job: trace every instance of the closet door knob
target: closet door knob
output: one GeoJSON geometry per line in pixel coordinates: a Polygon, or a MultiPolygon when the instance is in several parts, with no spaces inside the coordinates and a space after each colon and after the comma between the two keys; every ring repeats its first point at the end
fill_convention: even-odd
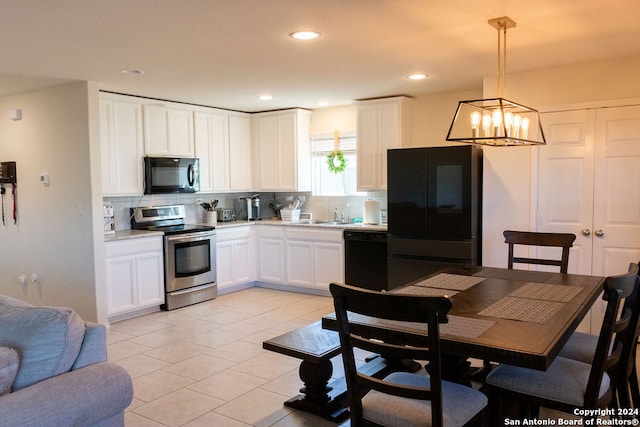
{"type": "Polygon", "coordinates": [[[594,234],[598,237],[603,237],[604,235],[604,231],[601,229],[596,229],[594,232],[594,234]]]}
{"type": "Polygon", "coordinates": [[[581,230],[582,235],[587,237],[591,235],[591,230],[587,228],[585,228],[581,230]]]}

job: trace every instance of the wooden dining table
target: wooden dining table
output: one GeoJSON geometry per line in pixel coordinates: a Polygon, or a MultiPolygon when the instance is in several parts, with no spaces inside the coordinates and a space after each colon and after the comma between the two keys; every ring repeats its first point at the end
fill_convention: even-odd
{"type": "MultiPolygon", "coordinates": [[[[468,366],[467,358],[474,358],[540,370],[546,370],[602,292],[604,278],[596,276],[473,266],[447,269],[395,289],[389,292],[419,295],[448,295],[453,303],[448,315],[448,322],[440,325],[441,347],[443,355],[443,377],[452,380],[457,380],[463,369],[468,366]]],[[[408,344],[420,342],[420,337],[426,333],[424,325],[402,322],[378,321],[358,315],[353,315],[349,317],[355,334],[361,328],[377,328],[385,334],[402,335],[408,344]]],[[[335,313],[323,317],[322,324],[325,329],[336,330],[335,313]]]]}

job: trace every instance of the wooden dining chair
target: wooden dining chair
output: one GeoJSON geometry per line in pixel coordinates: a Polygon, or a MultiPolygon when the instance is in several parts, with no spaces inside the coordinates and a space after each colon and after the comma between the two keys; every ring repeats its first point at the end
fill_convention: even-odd
{"type": "MultiPolygon", "coordinates": [[[[640,335],[640,274],[634,292],[631,297],[625,300],[623,310],[631,313],[630,325],[627,332],[622,336],[616,338],[622,341],[623,348],[619,371],[613,374],[615,378],[614,402],[618,408],[640,408],[640,388],[638,378],[636,362],[638,339],[640,335]]],[[[560,356],[592,364],[598,336],[591,334],[579,332],[574,332],[559,354],[560,356]]]]}
{"type": "Polygon", "coordinates": [[[503,364],[499,366],[488,375],[486,381],[489,391],[491,405],[492,425],[499,425],[501,401],[508,398],[515,399],[519,404],[521,417],[536,418],[538,407],[544,407],[572,414],[576,408],[591,409],[605,409],[611,404],[614,386],[613,380],[607,372],[615,372],[619,369],[622,357],[623,347],[621,340],[615,340],[616,336],[625,334],[631,322],[631,313],[620,309],[625,299],[632,297],[638,277],[638,265],[632,264],[627,274],[607,277],[604,282],[604,293],[603,298],[607,303],[604,319],[591,364],[558,356],[545,372],[503,364]]]}
{"type": "Polygon", "coordinates": [[[442,380],[439,329],[439,323],[447,323],[447,315],[452,303],[447,297],[431,297],[383,293],[332,282],[330,289],[334,302],[338,332],[340,338],[352,427],[367,426],[459,426],[485,423],[488,398],[482,393],[472,388],[442,380]],[[358,370],[355,363],[354,347],[377,353],[392,359],[414,359],[428,362],[429,376],[405,372],[394,372],[381,379],[370,376],[358,370]],[[394,337],[380,329],[359,327],[351,317],[355,315],[365,315],[384,321],[397,321],[416,322],[424,325],[425,334],[415,339],[394,337]]]}
{"type": "MultiPolygon", "coordinates": [[[[560,267],[560,273],[568,273],[569,253],[576,237],[573,233],[556,233],[530,232],[507,230],[502,233],[508,246],[508,268],[513,269],[513,263],[555,266],[560,267]],[[523,257],[518,257],[514,256],[514,247],[517,245],[562,248],[561,259],[550,259],[523,257]]],[[[482,367],[474,374],[474,378],[483,379],[486,374],[495,367],[490,360],[484,359],[482,367]]]]}
{"type": "Polygon", "coordinates": [[[569,251],[577,237],[571,233],[556,233],[530,232],[507,230],[503,232],[508,247],[508,268],[513,270],[513,264],[516,263],[555,266],[560,267],[560,273],[567,273],[569,258],[569,251]],[[524,257],[518,257],[514,256],[514,245],[520,245],[546,247],[555,247],[562,248],[562,254],[560,259],[548,259],[524,257]]]}

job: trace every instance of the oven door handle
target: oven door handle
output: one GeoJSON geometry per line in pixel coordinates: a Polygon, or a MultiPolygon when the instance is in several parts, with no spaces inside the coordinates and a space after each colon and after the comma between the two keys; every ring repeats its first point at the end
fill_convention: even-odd
{"type": "Polygon", "coordinates": [[[197,241],[207,240],[211,239],[214,235],[209,233],[203,233],[197,235],[191,234],[187,237],[183,236],[167,237],[167,242],[176,243],[185,243],[197,241]]]}

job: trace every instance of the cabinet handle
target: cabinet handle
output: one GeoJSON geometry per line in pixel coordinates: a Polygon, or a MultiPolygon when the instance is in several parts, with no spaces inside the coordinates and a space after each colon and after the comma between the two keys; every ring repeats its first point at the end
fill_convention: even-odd
{"type": "Polygon", "coordinates": [[[596,229],[594,232],[594,234],[598,237],[603,237],[604,235],[604,231],[601,229],[596,229]]]}
{"type": "Polygon", "coordinates": [[[581,230],[581,233],[582,235],[587,237],[590,236],[591,232],[592,231],[588,228],[585,228],[581,230]]]}

